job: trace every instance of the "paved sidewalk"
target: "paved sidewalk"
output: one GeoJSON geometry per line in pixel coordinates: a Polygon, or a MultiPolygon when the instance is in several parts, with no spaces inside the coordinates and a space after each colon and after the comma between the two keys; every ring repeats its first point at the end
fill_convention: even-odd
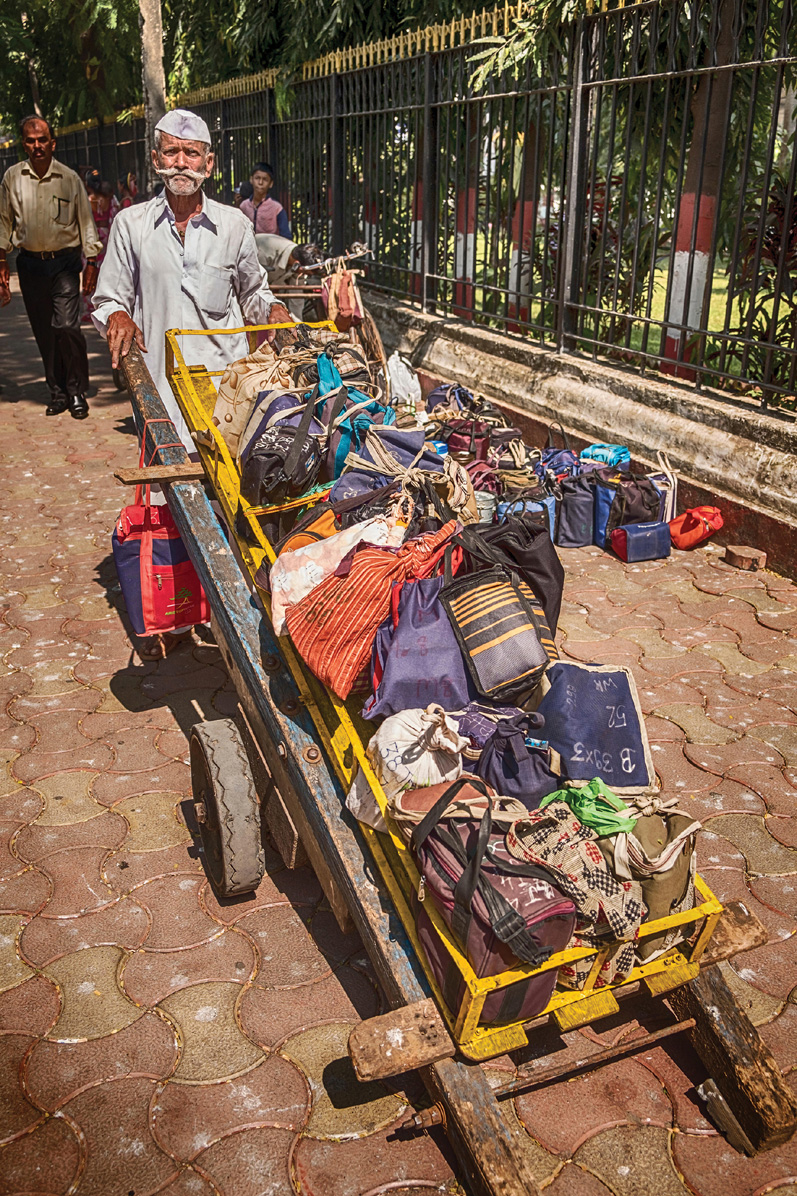
{"type": "MultiPolygon", "coordinates": [[[[87,422],[45,418],[38,359],[19,299],[0,315],[0,601],[0,671],[3,768],[0,809],[0,1194],[53,1196],[212,1196],[365,1196],[458,1191],[444,1139],[395,1136],[418,1087],[357,1085],[345,1063],[348,1030],[384,1006],[360,941],[340,934],[310,871],[287,872],[270,852],[268,875],[253,899],[218,905],[205,879],[190,821],[186,731],[194,721],[231,714],[235,696],[213,645],[178,651],[165,662],[141,665],[124,633],[110,548],[110,530],[126,494],[111,478],[113,465],[133,463],[136,449],[127,404],[112,388],[104,348],[91,332],[92,369],[100,387],[87,422]]],[[[797,590],[779,577],[730,571],[712,549],[632,568],[591,549],[564,554],[569,575],[560,636],[564,653],[576,659],[630,663],[636,672],[661,782],[706,824],[698,854],[701,870],[720,897],[742,898],[768,926],[771,943],[726,967],[726,974],[786,1071],[797,1063],[797,907],[794,877],[797,870],[797,590]]],[[[797,1148],[794,1143],[753,1161],[737,1155],[703,1118],[693,1087],[706,1077],[688,1049],[678,1041],[578,1080],[520,1097],[514,1104],[540,1184],[556,1196],[663,1196],[690,1191],[706,1196],[796,1196],[797,1148]]],[[[611,1026],[560,1037],[545,1032],[530,1052],[581,1056],[628,1031],[611,1026]]],[[[514,1065],[502,1059],[489,1068],[503,1080],[514,1065]]]]}

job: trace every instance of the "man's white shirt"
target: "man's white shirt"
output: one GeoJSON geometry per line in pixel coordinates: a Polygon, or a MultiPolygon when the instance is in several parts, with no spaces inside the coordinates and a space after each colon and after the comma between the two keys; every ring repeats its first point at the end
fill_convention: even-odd
{"type": "MultiPolygon", "coordinates": [[[[113,222],[94,297],[93,323],[103,335],[113,312],[125,311],[143,331],[147,352],[143,357],[178,433],[189,452],[196,450],[165,375],[165,331],[176,328],[191,329],[241,327],[245,317],[251,324],[265,323],[274,298],[258,257],[252,222],[237,210],[202,195],[202,210],[187,223],[184,245],[177,230],[174,214],[163,194],[143,204],[134,205],[120,212],[113,222]]],[[[177,340],[187,364],[205,364],[209,370],[218,370],[249,352],[244,333],[233,336],[185,336],[177,340]]]]}

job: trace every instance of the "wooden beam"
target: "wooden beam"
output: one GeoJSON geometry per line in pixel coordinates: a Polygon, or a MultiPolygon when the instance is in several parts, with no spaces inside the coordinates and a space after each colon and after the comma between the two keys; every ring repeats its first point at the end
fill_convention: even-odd
{"type": "Polygon", "coordinates": [[[726,904],[700,962],[701,969],[731,958],[738,954],[763,946],[768,942],[769,935],[765,927],[751,910],[742,901],[733,901],[726,904]]]}
{"type": "Polygon", "coordinates": [[[399,1075],[455,1055],[456,1049],[434,1000],[427,998],[358,1023],[349,1036],[348,1049],[358,1079],[364,1082],[399,1075]]]}
{"type": "Polygon", "coordinates": [[[786,1142],[797,1128],[797,1106],[793,1092],[781,1073],[776,1061],[745,1013],[739,1007],[719,968],[715,965],[707,968],[687,984],[669,994],[668,1001],[679,1019],[694,1018],[696,1024],[690,1035],[692,1044],[731,1112],[756,1153],[773,1148],[786,1142]]]}
{"type": "MultiPolygon", "coordinates": [[[[304,846],[321,854],[345,900],[391,1007],[407,1004],[429,996],[427,983],[389,897],[370,877],[370,857],[362,830],[345,809],[345,792],[316,740],[314,728],[269,622],[260,615],[203,488],[195,482],[178,482],[169,486],[168,504],[209,600],[223,655],[234,661],[236,690],[277,785],[287,802],[288,785],[295,794],[311,833],[304,846]],[[263,661],[271,655],[284,665],[274,672],[265,670],[263,661]],[[309,749],[318,750],[318,763],[309,763],[304,754],[309,749]]],[[[474,1196],[528,1196],[539,1191],[526,1152],[525,1133],[503,1115],[481,1068],[447,1059],[420,1070],[433,1101],[440,1101],[446,1110],[447,1132],[474,1196]]],[[[146,420],[167,419],[165,409],[139,351],[135,345],[121,363],[139,432],[146,420]]],[[[168,423],[150,423],[146,430],[146,453],[175,439],[168,423]]],[[[164,448],[161,457],[169,465],[188,461],[184,448],[164,448]]]]}
{"type": "Polygon", "coordinates": [[[120,468],[114,471],[114,476],[121,484],[132,486],[180,481],[200,481],[204,479],[205,473],[201,463],[188,462],[180,465],[155,465],[139,468],[120,468]]]}

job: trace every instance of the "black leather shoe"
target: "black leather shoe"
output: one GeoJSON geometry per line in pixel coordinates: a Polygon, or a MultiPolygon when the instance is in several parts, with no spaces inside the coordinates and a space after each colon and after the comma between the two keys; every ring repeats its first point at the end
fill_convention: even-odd
{"type": "Polygon", "coordinates": [[[44,413],[48,416],[53,416],[61,414],[67,410],[68,402],[67,396],[55,395],[51,395],[50,401],[44,413]]]}
{"type": "Polygon", "coordinates": [[[89,414],[89,408],[85,396],[80,394],[70,396],[68,402],[70,413],[73,418],[81,420],[87,418],[89,414]]]}

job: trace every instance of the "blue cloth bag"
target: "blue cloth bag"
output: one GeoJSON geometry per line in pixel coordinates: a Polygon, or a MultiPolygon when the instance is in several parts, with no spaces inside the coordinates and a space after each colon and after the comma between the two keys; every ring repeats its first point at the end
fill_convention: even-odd
{"type": "Polygon", "coordinates": [[[586,476],[564,478],[560,484],[562,497],[559,506],[555,543],[562,547],[582,547],[593,543],[594,521],[595,489],[586,476]]]}
{"type": "Polygon", "coordinates": [[[460,710],[478,698],[450,623],[438,597],[446,578],[435,577],[393,586],[391,612],[378,629],[372,652],[372,674],[374,681],[374,693],[365,704],[362,714],[367,720],[381,718],[410,709],[424,709],[433,701],[448,711],[460,710]]]}
{"type": "Polygon", "coordinates": [[[538,705],[537,713],[545,718],[545,733],[551,748],[560,754],[562,780],[585,783],[599,776],[616,794],[636,794],[657,788],[655,771],[632,671],[625,667],[558,661],[550,665],[545,675],[550,687],[538,705]]]}
{"type": "Polygon", "coordinates": [[[551,771],[549,746],[546,740],[537,738],[544,725],[544,719],[538,712],[530,714],[520,712],[512,717],[500,720],[483,750],[475,770],[478,775],[500,795],[517,798],[530,810],[537,808],[544,797],[560,788],[560,779],[551,771]]]}

